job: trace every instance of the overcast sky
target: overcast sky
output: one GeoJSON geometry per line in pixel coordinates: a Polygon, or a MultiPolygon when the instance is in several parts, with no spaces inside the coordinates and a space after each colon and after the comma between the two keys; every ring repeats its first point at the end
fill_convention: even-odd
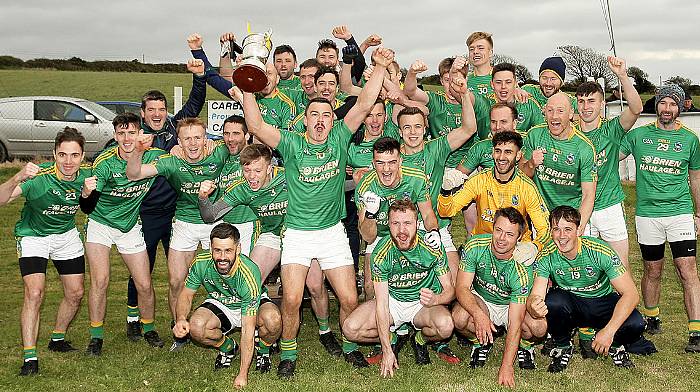
{"type": "MultiPolygon", "coordinates": [[[[493,32],[496,53],[513,56],[536,74],[542,60],[555,52],[557,46],[571,44],[592,48],[608,54],[610,44],[599,0],[524,1],[520,0],[480,1],[308,1],[304,0],[286,1],[131,1],[28,0],[24,1],[3,1],[0,7],[0,33],[3,38],[0,54],[11,55],[25,59],[40,57],[65,58],[76,56],[86,59],[128,60],[145,57],[146,62],[185,62],[189,56],[185,40],[188,33],[199,32],[205,39],[204,47],[210,58],[216,59],[219,50],[218,37],[224,31],[232,31],[239,37],[245,36],[245,23],[250,20],[253,30],[263,31],[273,27],[273,45],[285,43],[294,46],[300,61],[314,55],[317,40],[331,36],[331,28],[339,23],[348,25],[359,43],[372,32],[382,35],[385,46],[396,49],[398,62],[405,68],[415,59],[424,59],[431,67],[429,73],[435,73],[440,58],[466,52],[465,39],[471,31],[493,32]]],[[[686,76],[700,85],[700,27],[700,2],[691,0],[681,1],[659,0],[653,1],[611,0],[611,11],[618,55],[647,72],[654,83],[674,75],[686,76]]]]}

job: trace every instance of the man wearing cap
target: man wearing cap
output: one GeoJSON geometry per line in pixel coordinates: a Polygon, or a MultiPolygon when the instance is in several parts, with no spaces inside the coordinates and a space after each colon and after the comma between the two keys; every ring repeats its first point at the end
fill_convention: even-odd
{"type": "Polygon", "coordinates": [[[684,301],[688,320],[689,343],[685,348],[685,352],[700,352],[700,285],[696,265],[696,228],[700,223],[700,145],[697,135],[677,120],[686,94],[679,86],[671,84],[660,88],[655,97],[657,121],[634,129],[625,135],[620,145],[620,160],[632,153],[636,163],[636,229],[644,266],[641,288],[644,306],[642,310],[647,322],[647,332],[651,334],[660,333],[659,302],[665,243],[669,243],[675,267],[679,275],[684,293],[684,301]]]}
{"type": "MultiPolygon", "coordinates": [[[[566,65],[561,57],[547,57],[541,65],[539,69],[539,86],[532,84],[527,84],[522,87],[523,90],[532,95],[532,96],[544,110],[547,100],[559,91],[565,80],[566,65]]],[[[578,107],[575,97],[565,93],[570,98],[571,104],[574,110],[574,113],[578,113],[578,107]]]]}
{"type": "Polygon", "coordinates": [[[685,98],[683,104],[682,112],[700,112],[700,109],[696,108],[693,103],[693,99],[689,92],[685,92],[685,98]]]}

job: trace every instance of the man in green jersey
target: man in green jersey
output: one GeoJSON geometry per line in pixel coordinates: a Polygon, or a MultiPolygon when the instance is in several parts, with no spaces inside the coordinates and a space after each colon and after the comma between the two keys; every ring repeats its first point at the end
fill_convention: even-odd
{"type": "Polygon", "coordinates": [[[286,93],[291,90],[296,91],[302,91],[300,78],[294,74],[297,64],[297,58],[294,49],[288,45],[281,45],[276,47],[273,53],[273,62],[279,76],[278,88],[286,93]]]}
{"type": "Polygon", "coordinates": [[[517,354],[520,369],[535,369],[534,349],[530,340],[545,337],[547,329],[546,321],[533,319],[526,311],[526,301],[533,281],[532,268],[515,261],[513,257],[518,242],[526,231],[526,220],[513,206],[496,210],[492,234],[484,234],[471,237],[461,256],[460,268],[455,289],[458,302],[452,309],[452,315],[455,325],[455,329],[475,339],[472,347],[470,367],[475,368],[484,366],[493,343],[496,326],[504,327],[507,331],[504,353],[498,375],[499,385],[515,387],[513,364],[517,354]]]}
{"type": "MultiPolygon", "coordinates": [[[[154,180],[153,178],[134,181],[128,179],[125,173],[129,157],[135,153],[137,144],[141,145],[140,138],[144,138],[139,117],[134,114],[126,113],[115,117],[113,123],[117,145],[102,152],[93,163],[93,173],[97,180],[96,188],[91,192],[87,189],[89,217],[87,225],[85,247],[91,274],[88,306],[90,321],[90,342],[87,349],[88,355],[101,356],[104,336],[103,324],[106,310],[106,300],[110,274],[110,249],[115,244],[136,285],[144,339],[152,346],[162,347],[163,343],[154,328],[155,300],[146,248],[140,224],[138,223],[139,207],[154,180]]],[[[165,151],[158,149],[150,149],[139,153],[145,162],[155,162],[167,155],[165,151]]]]}
{"type": "MultiPolygon", "coordinates": [[[[263,121],[253,95],[244,93],[244,112],[249,131],[265,144],[279,150],[285,161],[285,174],[289,191],[289,200],[285,224],[286,228],[282,240],[282,283],[285,288],[282,303],[283,329],[281,345],[281,361],[277,371],[281,377],[293,376],[296,365],[296,337],[299,326],[299,309],[303,295],[303,288],[312,260],[317,260],[336,293],[340,303],[340,324],[357,306],[353,261],[347,237],[340,221],[345,215],[343,191],[348,145],[353,134],[360,126],[375,102],[380,90],[386,68],[393,60],[393,52],[385,48],[377,48],[373,54],[376,65],[356,103],[341,121],[334,122],[333,108],[328,100],[320,97],[311,100],[306,109],[304,120],[307,132],[303,135],[291,132],[283,132],[263,121]]],[[[346,361],[363,368],[367,363],[355,344],[344,340],[343,349],[346,361]]]]}
{"type": "Polygon", "coordinates": [[[630,273],[626,269],[619,257],[605,242],[595,238],[580,236],[581,216],[575,208],[568,206],[559,206],[550,213],[551,234],[553,242],[539,254],[535,280],[527,304],[528,313],[536,319],[546,321],[555,346],[550,353],[551,361],[547,372],[561,372],[566,368],[573,354],[571,339],[572,329],[579,327],[594,327],[597,331],[591,347],[598,354],[609,354],[615,366],[627,368],[634,367],[624,346],[641,340],[645,324],[643,317],[635,308],[640,298],[630,273]],[[550,279],[553,287],[547,290],[550,279]]]}
{"type": "MultiPolygon", "coordinates": [[[[491,138],[479,141],[470,148],[462,162],[455,168],[468,176],[476,170],[492,168],[494,166],[494,162],[492,154],[493,146],[491,138]]],[[[514,105],[506,103],[494,103],[489,112],[491,136],[503,131],[509,131],[516,132],[517,121],[518,113],[514,105]]]]}
{"type": "Polygon", "coordinates": [[[647,319],[647,332],[652,334],[661,332],[658,306],[660,294],[665,242],[669,243],[674,263],[683,288],[685,308],[688,318],[689,343],[684,350],[688,352],[700,352],[700,282],[698,278],[696,263],[696,231],[700,224],[700,148],[697,135],[677,120],[684,96],[683,90],[678,85],[668,85],[660,88],[655,98],[657,115],[657,121],[632,130],[623,137],[620,148],[620,160],[632,153],[635,159],[637,176],[636,185],[637,196],[635,221],[638,239],[644,264],[644,272],[641,285],[644,307],[642,311],[647,319]]]}
{"type": "Polygon", "coordinates": [[[83,245],[75,225],[75,215],[79,207],[79,197],[84,193],[82,189],[95,187],[95,179],[91,174],[89,166],[80,166],[84,156],[85,138],[75,129],[67,127],[55,137],[54,161],[36,165],[30,161],[16,174],[0,186],[0,205],[4,205],[22,196],[26,199],[20,218],[15,227],[20,271],[24,285],[24,298],[20,319],[21,334],[24,351],[24,360],[19,374],[24,376],[39,373],[36,347],[41,306],[46,283],[46,270],[49,258],[53,261],[63,286],[64,296],[59,305],[55,324],[48,347],[50,351],[66,352],[75,350],[65,338],[66,331],[78,310],[83,296],[83,282],[85,266],[83,245]]]}
{"type": "MultiPolygon", "coordinates": [[[[305,97],[305,106],[309,100],[315,97],[316,93],[316,89],[314,76],[318,70],[322,67],[320,63],[314,58],[306,60],[300,64],[299,69],[299,76],[301,87],[304,93],[305,97]]],[[[304,112],[301,110],[300,114],[304,112]]]]}
{"type": "Polygon", "coordinates": [[[440,236],[437,218],[432,207],[428,186],[428,178],[422,170],[412,167],[403,166],[400,154],[400,145],[397,140],[387,137],[382,137],[373,144],[373,163],[374,169],[366,174],[361,180],[355,190],[355,201],[357,205],[360,235],[368,244],[365,250],[365,298],[370,300],[374,295],[373,285],[369,278],[370,274],[370,260],[376,245],[389,234],[388,219],[389,206],[397,200],[409,200],[417,205],[421,219],[427,231],[425,236],[426,242],[435,249],[440,249],[440,236]]]}
{"type": "Polygon", "coordinates": [[[352,142],[348,148],[348,165],[353,168],[353,178],[357,184],[365,174],[372,169],[373,151],[374,142],[381,137],[390,137],[399,140],[398,130],[388,129],[386,125],[392,120],[387,120],[386,104],[384,100],[378,99],[365,119],[363,123],[363,128],[358,132],[362,137],[360,141],[358,137],[353,138],[352,142]]]}
{"type": "Polygon", "coordinates": [[[608,56],[608,66],[618,78],[621,84],[627,105],[620,115],[609,120],[601,117],[601,111],[605,98],[604,92],[597,82],[584,82],[578,88],[576,93],[579,109],[579,128],[592,142],[596,150],[597,180],[594,209],[584,235],[599,237],[608,243],[618,254],[626,268],[629,268],[628,255],[628,237],[623,208],[624,193],[620,183],[618,159],[621,139],[634,125],[642,110],[642,100],[627,75],[624,59],[608,56]]]}
{"type": "Polygon", "coordinates": [[[472,68],[467,78],[469,90],[476,95],[487,97],[492,94],[493,90],[491,82],[492,72],[491,59],[493,55],[493,39],[491,34],[487,32],[473,32],[467,38],[466,43],[468,50],[468,61],[472,68]]]}
{"type": "Polygon", "coordinates": [[[416,364],[423,365],[431,363],[426,342],[441,341],[450,337],[453,330],[453,322],[447,307],[454,299],[454,291],[444,250],[441,245],[437,250],[427,243],[424,231],[418,229],[418,212],[413,202],[402,198],[391,204],[388,211],[388,223],[390,235],[383,238],[376,247],[371,259],[372,279],[376,296],[358,307],[343,323],[343,332],[351,340],[363,343],[381,342],[382,358],[380,369],[380,375],[390,378],[398,367],[395,330],[405,324],[411,324],[417,331],[411,341],[414,351],[416,364]]]}
{"type": "MultiPolygon", "coordinates": [[[[139,142],[127,160],[126,175],[130,180],[135,181],[152,178],[158,175],[165,177],[178,194],[175,217],[168,255],[168,264],[169,286],[168,297],[171,314],[174,320],[177,299],[184,284],[189,261],[193,258],[199,244],[204,250],[209,249],[209,235],[213,225],[203,223],[198,208],[197,195],[201,181],[218,177],[229,154],[228,148],[222,143],[218,144],[210,155],[205,154],[206,127],[199,118],[186,118],[177,123],[178,143],[184,154],[184,160],[172,154],[162,158],[155,162],[145,159],[143,145],[139,142]]],[[[170,350],[177,351],[185,342],[176,340],[170,350]]]]}
{"type": "MultiPolygon", "coordinates": [[[[280,235],[288,202],[287,184],[283,168],[274,168],[271,163],[272,156],[269,147],[259,144],[253,144],[241,150],[240,159],[243,175],[233,181],[216,203],[212,203],[208,197],[216,186],[213,181],[202,181],[199,193],[199,209],[205,222],[212,223],[224,216],[230,215],[230,211],[244,207],[252,210],[260,225],[259,233],[249,257],[260,267],[262,280],[265,281],[268,275],[279,263],[281,254],[281,240],[280,235]]],[[[319,340],[329,354],[339,356],[343,353],[329,325],[329,297],[318,263],[312,263],[306,283],[311,299],[312,308],[319,324],[319,340]]]]}
{"type": "MultiPolygon", "coordinates": [[[[214,366],[215,370],[230,367],[232,359],[238,351],[238,346],[229,334],[236,328],[241,327],[240,349],[241,356],[239,373],[234,380],[234,387],[241,388],[247,384],[248,372],[252,359],[255,343],[255,333],[257,328],[257,337],[269,347],[280,335],[281,327],[281,317],[278,307],[261,293],[262,281],[258,267],[247,257],[241,254],[238,231],[233,225],[223,222],[213,228],[210,235],[211,251],[199,254],[193,261],[186,279],[185,285],[178,298],[176,321],[173,330],[175,336],[184,337],[189,333],[195,341],[206,346],[212,346],[219,349],[214,366]],[[198,289],[204,285],[208,298],[188,316],[191,310],[194,297],[198,289]]],[[[269,352],[264,367],[256,366],[262,373],[270,371],[269,352]]],[[[259,354],[256,363],[261,363],[259,354]]]]}
{"type": "Polygon", "coordinates": [[[579,235],[582,234],[592,214],[595,199],[597,178],[596,173],[597,167],[595,163],[595,148],[590,140],[580,132],[572,121],[573,111],[568,97],[563,93],[558,93],[550,97],[545,108],[546,123],[535,127],[530,130],[524,140],[523,150],[525,158],[520,165],[524,172],[533,179],[550,211],[559,205],[568,205],[580,210],[582,218],[579,235]]]}
{"type": "MultiPolygon", "coordinates": [[[[547,57],[541,65],[539,69],[539,85],[527,84],[522,87],[522,90],[529,94],[533,98],[534,98],[543,109],[546,105],[549,98],[560,91],[566,77],[566,65],[561,57],[547,57]]],[[[578,106],[576,98],[566,93],[562,92],[568,97],[571,103],[574,113],[578,113],[578,106]]]]}

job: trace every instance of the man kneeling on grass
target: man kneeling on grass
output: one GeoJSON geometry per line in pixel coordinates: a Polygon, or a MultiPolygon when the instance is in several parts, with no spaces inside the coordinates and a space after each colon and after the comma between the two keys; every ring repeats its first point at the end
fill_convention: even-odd
{"type": "Polygon", "coordinates": [[[425,239],[426,233],[417,229],[418,213],[416,206],[409,200],[400,199],[390,205],[388,215],[389,235],[380,240],[371,256],[371,270],[375,293],[375,299],[365,302],[349,315],[343,325],[343,334],[351,341],[361,343],[373,343],[380,341],[382,348],[381,376],[391,377],[398,368],[396,336],[393,332],[404,323],[410,323],[418,330],[411,341],[417,365],[430,364],[427,342],[441,341],[451,336],[453,329],[452,319],[446,306],[454,299],[454,288],[451,282],[449,268],[444,248],[435,249],[428,245],[425,239]]]}
{"type": "Polygon", "coordinates": [[[252,360],[256,326],[260,343],[257,351],[256,368],[262,372],[270,371],[269,347],[281,334],[281,316],[278,308],[261,291],[261,281],[259,268],[249,258],[241,254],[239,232],[233,225],[223,222],[212,229],[210,236],[211,244],[211,251],[200,253],[193,262],[177,302],[176,321],[173,332],[176,337],[183,337],[189,333],[193,340],[207,346],[217,347],[220,351],[214,365],[215,370],[230,367],[233,358],[239,349],[234,340],[227,335],[237,327],[241,328],[241,355],[240,370],[234,382],[235,387],[242,387],[247,384],[248,370],[252,360]],[[201,285],[207,292],[207,299],[187,319],[195,293],[201,285]]]}

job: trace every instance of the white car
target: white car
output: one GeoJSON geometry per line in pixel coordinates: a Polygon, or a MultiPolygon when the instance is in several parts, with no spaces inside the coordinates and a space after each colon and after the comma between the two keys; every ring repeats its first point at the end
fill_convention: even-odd
{"type": "Polygon", "coordinates": [[[116,115],[111,111],[93,102],[77,98],[49,96],[34,96],[30,97],[0,98],[0,162],[16,157],[52,156],[56,134],[66,127],[72,127],[81,132],[86,139],[85,154],[87,158],[94,158],[113,138],[114,130],[111,122],[116,115]]]}

